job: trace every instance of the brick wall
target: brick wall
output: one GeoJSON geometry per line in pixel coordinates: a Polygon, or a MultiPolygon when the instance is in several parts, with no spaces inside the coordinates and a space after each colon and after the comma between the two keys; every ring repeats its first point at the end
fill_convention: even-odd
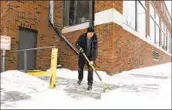
{"type": "MultiPolygon", "coordinates": [[[[113,67],[113,59],[114,61],[113,54],[113,45],[114,45],[112,41],[113,37],[112,38],[113,33],[112,29],[111,31],[113,25],[111,24],[103,24],[105,25],[100,25],[95,27],[95,30],[98,37],[98,56],[96,61],[97,65],[97,69],[98,68],[102,70],[108,71],[109,70],[113,67]]],[[[62,62],[63,63],[71,69],[76,69],[78,60],[77,56],[71,51],[73,50],[67,50],[66,52],[65,50],[62,56],[63,57],[62,62]]],[[[80,35],[86,32],[86,29],[81,30],[77,31],[76,31],[64,34],[65,37],[73,44],[75,44],[76,41],[80,35]]]]}
{"type": "MultiPolygon", "coordinates": [[[[96,61],[97,65],[97,69],[109,72],[109,74],[113,73],[117,73],[125,70],[129,70],[134,68],[138,68],[163,63],[170,61],[171,57],[165,54],[165,53],[142,40],[130,33],[125,30],[120,26],[116,24],[112,23],[106,23],[108,24],[103,24],[95,26],[95,30],[98,36],[98,57],[96,61]],[[152,54],[155,49],[159,54],[159,61],[155,61],[152,57],[152,54]]],[[[1,30],[1,34],[5,34],[12,37],[12,50],[18,49],[19,26],[34,29],[38,31],[37,38],[37,47],[56,45],[59,49],[60,62],[64,67],[75,70],[77,69],[77,56],[73,50],[62,40],[58,38],[52,28],[48,26],[48,17],[49,1],[26,1],[28,2],[20,1],[13,1],[7,2],[3,1],[1,5],[7,7],[0,11],[3,12],[1,18],[5,22],[2,22],[1,30]]],[[[122,14],[122,1],[106,1],[108,2],[100,1],[95,1],[95,12],[99,12],[113,7],[122,14]]],[[[50,60],[50,51],[43,50],[37,53],[37,59],[36,64],[38,69],[45,70],[49,68],[50,60]]],[[[61,27],[63,26],[63,1],[55,1],[55,23],[61,27]]],[[[8,52],[6,61],[6,65],[7,69],[17,69],[18,57],[17,59],[18,53],[12,54],[8,52]]],[[[64,34],[67,39],[73,44],[75,43],[79,35],[87,31],[84,29],[76,31],[67,33],[64,34]]]]}
{"type": "Polygon", "coordinates": [[[136,36],[128,32],[124,29],[116,24],[115,23],[113,28],[114,34],[113,32],[114,41],[113,41],[115,44],[114,53],[115,57],[114,62],[114,67],[118,70],[115,72],[120,72],[124,70],[129,70],[131,69],[145,67],[160,64],[168,62],[170,62],[171,58],[170,56],[153,46],[142,40],[136,36]],[[159,59],[157,60],[156,61],[153,57],[153,53],[154,51],[159,53],[159,59]]]}
{"type": "MultiPolygon", "coordinates": [[[[136,36],[130,33],[117,24],[111,23],[106,23],[108,24],[104,24],[96,26],[95,25],[95,30],[98,36],[98,56],[96,62],[98,71],[99,70],[106,71],[110,74],[114,73],[118,73],[122,71],[127,70],[149,66],[165,63],[170,61],[171,59],[172,58],[160,50],[147,43],[136,36]],[[159,60],[157,60],[153,59],[153,53],[154,51],[159,53],[159,60]]],[[[71,32],[64,35],[73,43],[76,41],[79,35],[86,31],[87,30],[78,30],[80,31],[71,32]]],[[[66,63],[69,67],[74,69],[71,64],[73,64],[77,66],[77,59],[73,59],[72,56],[75,56],[71,52],[71,50],[67,51],[66,52],[66,53],[70,53],[70,56],[66,63]],[[74,63],[69,63],[72,61],[74,63]]],[[[64,58],[67,58],[67,55],[63,54],[64,58]]]]}
{"type": "MultiPolygon", "coordinates": [[[[61,41],[57,38],[53,28],[48,26],[48,15],[49,5],[49,1],[11,1],[7,2],[3,0],[1,6],[3,6],[2,11],[5,11],[6,15],[2,13],[1,15],[5,16],[4,21],[2,17],[1,27],[2,25],[1,35],[4,34],[11,36],[12,40],[12,50],[16,50],[18,49],[19,35],[19,28],[20,26],[26,28],[33,29],[38,31],[37,38],[37,47],[52,46],[56,45],[54,46],[60,47],[60,43],[61,41]]],[[[50,54],[51,50],[44,50],[42,51],[37,51],[37,55],[36,64],[37,68],[45,70],[45,69],[49,68],[50,64],[50,54]]],[[[6,69],[17,69],[18,59],[18,53],[11,53],[7,50],[6,65],[6,69]]],[[[61,1],[56,1],[55,13],[59,13],[60,12],[62,13],[61,9],[63,8],[60,4],[61,1]]],[[[62,20],[61,16],[55,15],[55,22],[62,25],[62,20]]]]}
{"type": "MultiPolygon", "coordinates": [[[[109,72],[109,74],[114,73],[118,73],[125,70],[129,70],[131,69],[144,67],[169,62],[172,58],[165,53],[153,46],[142,40],[141,39],[125,30],[120,26],[116,24],[112,23],[106,23],[108,24],[104,24],[96,26],[95,25],[95,29],[98,36],[98,42],[99,48],[98,53],[98,57],[96,61],[97,65],[97,69],[109,72]],[[155,60],[153,57],[153,52],[158,52],[159,54],[159,60],[155,60]]],[[[95,12],[98,12],[112,8],[114,8],[121,13],[122,13],[123,9],[122,1],[106,1],[108,2],[100,1],[96,1],[95,4],[95,12]]],[[[81,30],[77,31],[71,32],[64,34],[69,41],[73,43],[75,42],[79,35],[86,31],[87,30],[81,30]]],[[[146,33],[149,35],[149,22],[148,20],[147,25],[148,25],[146,33]]],[[[149,2],[145,2],[147,3],[146,5],[149,11],[149,2]]],[[[147,13],[147,19],[149,19],[149,13],[147,13]]],[[[72,61],[76,62],[78,61],[74,59],[72,59],[72,61]]],[[[77,66],[77,63],[73,64],[77,66]]],[[[73,54],[70,55],[73,56],[73,54]]]]}
{"type": "Polygon", "coordinates": [[[123,7],[122,9],[123,5],[123,1],[122,0],[120,1],[114,1],[116,0],[112,1],[108,1],[104,2],[106,1],[102,1],[100,0],[101,1],[97,0],[95,2],[95,11],[96,13],[102,11],[112,8],[114,8],[121,13],[123,12],[123,7]]]}

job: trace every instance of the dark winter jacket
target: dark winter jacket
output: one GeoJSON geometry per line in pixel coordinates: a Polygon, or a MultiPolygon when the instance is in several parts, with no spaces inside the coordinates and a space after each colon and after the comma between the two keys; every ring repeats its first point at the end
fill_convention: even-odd
{"type": "MultiPolygon", "coordinates": [[[[97,35],[94,33],[93,37],[91,38],[91,42],[90,53],[89,51],[90,54],[86,56],[92,61],[95,61],[97,56],[97,51],[98,47],[97,40],[97,35]]],[[[86,54],[87,52],[87,33],[85,33],[81,35],[80,36],[77,41],[75,45],[76,45],[77,49],[79,45],[82,49],[83,49],[86,54]]],[[[79,58],[83,58],[83,57],[82,53],[79,53],[79,58]]]]}

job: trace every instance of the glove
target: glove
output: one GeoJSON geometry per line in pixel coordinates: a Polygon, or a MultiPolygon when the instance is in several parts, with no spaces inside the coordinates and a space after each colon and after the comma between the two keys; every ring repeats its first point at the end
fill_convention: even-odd
{"type": "Polygon", "coordinates": [[[84,51],[80,46],[79,50],[82,54],[84,51]]]}
{"type": "Polygon", "coordinates": [[[89,65],[92,65],[92,67],[94,63],[95,62],[91,61],[90,60],[89,65]]]}

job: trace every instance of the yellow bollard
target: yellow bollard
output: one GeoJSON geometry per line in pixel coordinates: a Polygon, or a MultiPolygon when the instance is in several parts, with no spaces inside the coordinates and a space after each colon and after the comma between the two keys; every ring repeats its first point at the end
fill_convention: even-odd
{"type": "Polygon", "coordinates": [[[57,63],[58,49],[56,48],[52,48],[51,59],[51,67],[50,72],[51,70],[50,76],[51,74],[50,79],[50,88],[52,89],[56,87],[56,71],[57,63]]]}

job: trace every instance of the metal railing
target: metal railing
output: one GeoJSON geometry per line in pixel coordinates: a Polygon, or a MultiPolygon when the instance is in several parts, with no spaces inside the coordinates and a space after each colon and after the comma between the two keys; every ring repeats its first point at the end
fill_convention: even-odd
{"type": "Polygon", "coordinates": [[[12,51],[9,52],[11,52],[24,51],[35,50],[44,49],[55,48],[57,46],[49,46],[45,47],[40,47],[36,48],[24,49],[12,51]]]}
{"type": "Polygon", "coordinates": [[[8,51],[11,53],[20,52],[24,52],[24,72],[28,73],[26,72],[28,71],[27,64],[27,59],[28,61],[27,57],[28,59],[27,51],[40,50],[45,49],[49,49],[56,48],[56,46],[47,46],[45,47],[32,48],[26,49],[16,50],[8,51]]]}
{"type": "MultiPolygon", "coordinates": [[[[52,90],[53,89],[56,87],[56,76],[57,72],[56,71],[57,65],[58,59],[57,61],[58,55],[58,48],[55,47],[57,46],[46,46],[46,47],[30,48],[28,49],[14,50],[9,51],[9,53],[11,53],[24,52],[24,72],[29,74],[33,76],[50,76],[50,82],[49,86],[52,90]],[[51,56],[49,56],[50,60],[51,58],[50,66],[50,70],[48,71],[39,71],[31,70],[33,71],[28,71],[28,64],[27,66],[28,60],[28,56],[27,52],[30,51],[38,50],[42,50],[43,49],[51,49],[51,56]]],[[[37,57],[38,56],[34,57],[37,58],[37,57]]],[[[48,56],[46,56],[47,59],[48,56]]],[[[37,53],[36,54],[37,56],[37,53]]]]}

